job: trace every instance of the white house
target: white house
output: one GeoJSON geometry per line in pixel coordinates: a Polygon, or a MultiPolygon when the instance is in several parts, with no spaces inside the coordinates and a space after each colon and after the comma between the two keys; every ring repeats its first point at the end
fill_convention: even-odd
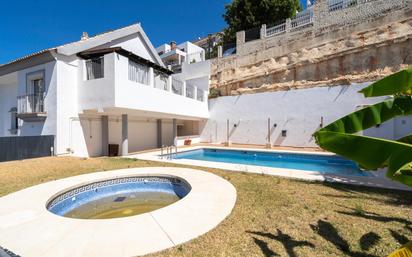
{"type": "Polygon", "coordinates": [[[194,79],[189,87],[184,77],[176,78],[171,77],[172,72],[166,67],[140,25],[136,24],[130,26],[104,33],[90,38],[85,33],[79,41],[48,49],[29,55],[0,66],[0,137],[44,136],[49,135],[54,137],[52,153],[56,155],[93,156],[108,155],[109,145],[119,146],[119,152],[123,155],[133,152],[173,144],[177,136],[199,135],[199,121],[209,117],[207,100],[208,88],[208,81],[197,87],[194,79]]]}
{"type": "Polygon", "coordinates": [[[205,61],[205,50],[202,48],[188,41],[182,43],[176,46],[176,42],[173,41],[169,44],[164,44],[156,48],[157,51],[165,65],[175,72],[182,72],[182,66],[184,63],[188,64],[200,62],[205,61]]]}

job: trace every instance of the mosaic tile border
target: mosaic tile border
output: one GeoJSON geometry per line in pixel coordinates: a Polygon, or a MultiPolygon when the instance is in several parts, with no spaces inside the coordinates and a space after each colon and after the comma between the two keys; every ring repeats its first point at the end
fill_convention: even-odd
{"type": "Polygon", "coordinates": [[[135,183],[148,183],[152,182],[159,183],[170,183],[174,185],[185,186],[189,188],[191,187],[185,182],[178,178],[173,177],[151,176],[134,176],[130,177],[125,177],[109,179],[95,182],[74,188],[64,192],[61,194],[53,198],[46,206],[47,210],[52,208],[59,203],[65,200],[73,197],[84,192],[91,191],[101,188],[120,184],[135,183]]]}

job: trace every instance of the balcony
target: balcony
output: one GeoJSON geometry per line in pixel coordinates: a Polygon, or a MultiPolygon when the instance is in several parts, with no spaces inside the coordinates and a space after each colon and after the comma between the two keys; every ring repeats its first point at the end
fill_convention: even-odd
{"type": "Polygon", "coordinates": [[[115,52],[103,54],[104,62],[103,72],[104,76],[97,79],[87,79],[87,73],[93,73],[95,72],[86,70],[86,64],[81,65],[83,76],[82,84],[79,88],[79,102],[81,111],[94,111],[116,113],[133,113],[150,117],[191,118],[199,119],[202,118],[208,118],[207,88],[204,89],[193,83],[189,85],[185,82],[171,76],[169,71],[162,67],[154,65],[138,59],[130,53],[115,52]]]}
{"type": "Polygon", "coordinates": [[[41,121],[47,118],[47,113],[45,112],[44,103],[44,98],[45,98],[43,93],[40,94],[30,94],[19,96],[17,98],[18,105],[17,108],[17,117],[26,121],[41,121]]]}
{"type": "Polygon", "coordinates": [[[182,64],[185,63],[190,64],[205,61],[205,55],[204,51],[200,51],[192,53],[187,53],[176,49],[163,54],[161,57],[165,65],[175,73],[179,73],[182,72],[182,64]]]}

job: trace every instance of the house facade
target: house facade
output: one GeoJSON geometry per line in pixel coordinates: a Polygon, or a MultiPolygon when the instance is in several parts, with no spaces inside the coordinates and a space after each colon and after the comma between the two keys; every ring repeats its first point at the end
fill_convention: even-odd
{"type": "Polygon", "coordinates": [[[198,122],[209,117],[207,98],[208,92],[208,83],[199,86],[193,85],[188,90],[185,78],[174,79],[171,72],[165,65],[143,30],[139,23],[130,26],[98,35],[90,38],[85,34],[80,41],[44,50],[0,66],[0,137],[27,137],[54,136],[53,145],[50,150],[52,155],[97,156],[109,154],[109,144],[112,150],[124,156],[132,152],[174,144],[178,136],[199,135],[198,122]]]}

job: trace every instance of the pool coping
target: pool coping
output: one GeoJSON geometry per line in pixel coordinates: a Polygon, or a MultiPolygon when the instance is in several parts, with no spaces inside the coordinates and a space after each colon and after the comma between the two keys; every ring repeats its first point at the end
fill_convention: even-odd
{"type": "Polygon", "coordinates": [[[169,167],[146,167],[91,173],[45,183],[21,190],[0,198],[0,245],[22,256],[68,256],[72,257],[89,256],[109,257],[116,256],[139,256],[163,250],[191,240],[207,232],[215,227],[231,213],[236,201],[236,190],[232,184],[220,177],[208,172],[193,169],[169,167]],[[46,209],[46,204],[56,193],[79,184],[112,178],[139,175],[175,176],[183,179],[190,184],[191,190],[184,198],[163,208],[143,214],[121,218],[97,220],[90,220],[66,218],[53,214],[46,209]]]}
{"type": "MultiPolygon", "coordinates": [[[[203,167],[259,174],[269,175],[302,180],[327,182],[348,184],[362,186],[374,187],[379,188],[412,191],[412,189],[398,182],[388,179],[385,175],[386,171],[384,168],[377,171],[367,171],[371,176],[366,177],[360,176],[352,176],[337,174],[323,174],[319,172],[294,169],[278,168],[271,167],[250,165],[219,162],[204,161],[187,159],[168,159],[160,157],[161,151],[156,149],[155,151],[133,154],[126,157],[144,160],[164,162],[169,163],[203,167]]],[[[251,151],[275,153],[287,153],[312,155],[335,156],[336,154],[328,152],[302,151],[253,148],[232,147],[212,146],[194,146],[192,147],[177,148],[178,153],[202,149],[236,150],[241,151],[251,151]]]]}

